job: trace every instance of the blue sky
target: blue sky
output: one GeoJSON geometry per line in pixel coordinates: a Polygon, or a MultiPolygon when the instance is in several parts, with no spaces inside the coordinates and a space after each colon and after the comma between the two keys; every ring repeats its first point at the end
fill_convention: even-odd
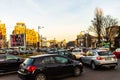
{"type": "Polygon", "coordinates": [[[87,29],[90,25],[91,27],[91,21],[94,17],[94,12],[96,7],[101,8],[103,11],[104,15],[111,15],[112,17],[120,19],[120,0],[0,0],[0,21],[1,19],[2,23],[5,23],[7,28],[7,35],[9,36],[11,33],[17,21],[18,22],[25,22],[26,26],[31,29],[35,29],[37,32],[38,26],[44,26],[44,28],[40,29],[40,34],[41,34],[49,39],[53,39],[55,38],[59,40],[61,40],[66,39],[67,41],[74,40],[76,39],[76,35],[80,33],[80,31],[88,30],[87,29]]]}

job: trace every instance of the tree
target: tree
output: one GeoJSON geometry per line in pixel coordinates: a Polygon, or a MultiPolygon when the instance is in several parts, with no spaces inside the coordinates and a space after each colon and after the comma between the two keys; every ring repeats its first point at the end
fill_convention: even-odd
{"type": "Polygon", "coordinates": [[[89,31],[91,31],[95,33],[96,35],[97,33],[98,39],[98,44],[102,41],[99,39],[101,39],[102,25],[103,12],[102,9],[98,8],[96,8],[95,11],[95,17],[92,21],[92,25],[94,26],[90,26],[89,31]]]}
{"type": "Polygon", "coordinates": [[[103,11],[101,9],[97,8],[96,7],[95,13],[96,11],[95,16],[95,17],[92,21],[92,26],[90,26],[88,30],[95,33],[98,37],[98,43],[102,42],[100,41],[104,39],[105,40],[108,42],[111,42],[113,37],[114,36],[116,36],[112,33],[115,33],[115,30],[113,30],[114,28],[113,27],[118,25],[118,20],[116,18],[112,18],[110,15],[104,16],[103,15],[103,11]]]}

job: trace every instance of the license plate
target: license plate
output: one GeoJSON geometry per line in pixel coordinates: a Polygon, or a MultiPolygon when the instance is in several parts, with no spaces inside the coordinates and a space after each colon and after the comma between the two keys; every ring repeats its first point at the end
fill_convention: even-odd
{"type": "Polygon", "coordinates": [[[106,60],[111,60],[111,58],[109,57],[107,58],[104,59],[106,60]]]}

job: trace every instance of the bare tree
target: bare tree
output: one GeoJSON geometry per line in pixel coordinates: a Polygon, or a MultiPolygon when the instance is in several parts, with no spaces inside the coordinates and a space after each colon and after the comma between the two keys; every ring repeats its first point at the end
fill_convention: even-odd
{"type": "Polygon", "coordinates": [[[115,30],[114,29],[115,26],[118,26],[118,20],[114,18],[113,18],[109,15],[105,16],[107,17],[103,17],[102,22],[102,34],[100,35],[104,36],[104,37],[107,41],[111,41],[111,40],[115,34],[114,33],[118,32],[115,30]]]}
{"type": "Polygon", "coordinates": [[[114,29],[116,29],[112,27],[119,25],[118,24],[118,20],[114,18],[113,19],[110,15],[104,16],[103,17],[103,13],[102,9],[98,8],[96,8],[95,11],[95,17],[92,21],[92,26],[90,26],[88,30],[95,33],[98,37],[98,43],[102,42],[99,40],[104,39],[105,39],[110,42],[111,42],[112,37],[113,39],[114,34],[112,34],[116,32],[115,31],[114,29]]]}
{"type": "Polygon", "coordinates": [[[98,8],[96,8],[95,11],[95,17],[92,21],[92,25],[94,26],[90,26],[89,30],[95,32],[97,34],[98,38],[98,43],[100,43],[101,35],[102,29],[101,31],[102,27],[102,23],[103,13],[102,9],[98,8]]]}

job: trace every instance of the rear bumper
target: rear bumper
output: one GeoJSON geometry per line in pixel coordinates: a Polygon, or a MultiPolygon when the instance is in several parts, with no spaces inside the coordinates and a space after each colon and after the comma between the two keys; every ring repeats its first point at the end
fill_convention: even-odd
{"type": "Polygon", "coordinates": [[[35,77],[33,76],[29,73],[23,73],[19,71],[16,73],[18,73],[18,77],[23,80],[34,80],[35,77]]]}
{"type": "Polygon", "coordinates": [[[117,63],[110,63],[106,64],[100,64],[99,66],[109,67],[113,66],[117,66],[119,64],[117,63]]]}

